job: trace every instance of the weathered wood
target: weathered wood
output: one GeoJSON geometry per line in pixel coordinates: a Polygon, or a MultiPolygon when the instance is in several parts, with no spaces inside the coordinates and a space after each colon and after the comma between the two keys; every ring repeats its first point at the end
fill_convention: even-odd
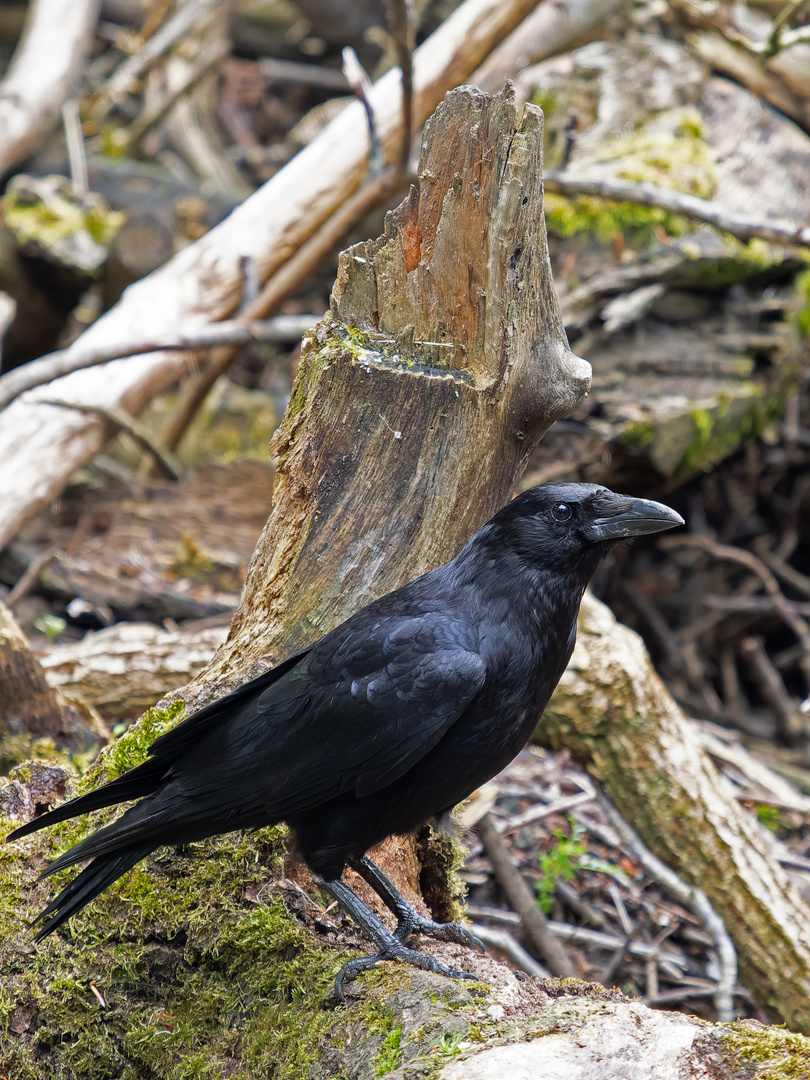
{"type": "Polygon", "coordinates": [[[617,623],[608,609],[586,593],[580,618],[578,642],[572,660],[536,730],[535,738],[545,745],[566,746],[605,786],[611,798],[651,850],[688,880],[700,886],[723,919],[737,949],[741,982],[748,987],[761,1006],[793,1030],[810,1031],[810,908],[775,857],[770,836],[738,802],[729,783],[718,772],[701,746],[701,737],[675,703],[654,671],[639,636],[617,623]]]}
{"type": "Polygon", "coordinates": [[[227,634],[227,626],[184,627],[176,630],[166,630],[149,623],[122,623],[84,636],[80,642],[57,646],[40,660],[48,684],[94,707],[109,723],[126,718],[134,719],[162,697],[187,682],[202,671],[227,634]]]}
{"type": "Polygon", "coordinates": [[[50,737],[59,745],[68,749],[86,751],[96,742],[104,743],[108,737],[102,727],[80,711],[75,705],[67,701],[58,689],[48,684],[43,670],[11,611],[0,600],[0,743],[7,738],[22,736],[27,739],[50,737]]]}
{"type": "Polygon", "coordinates": [[[542,113],[529,106],[518,124],[512,93],[490,97],[470,87],[450,93],[427,126],[417,188],[387,219],[384,236],[342,253],[329,317],[305,341],[291,404],[272,445],[278,459],[274,509],[256,550],[230,640],[204,676],[206,682],[241,671],[264,655],[286,656],[307,644],[368,601],[452,557],[474,531],[506,501],[528,457],[553,420],[571,410],[589,387],[590,366],[568,350],[553,287],[543,225],[541,165],[542,113]]]}

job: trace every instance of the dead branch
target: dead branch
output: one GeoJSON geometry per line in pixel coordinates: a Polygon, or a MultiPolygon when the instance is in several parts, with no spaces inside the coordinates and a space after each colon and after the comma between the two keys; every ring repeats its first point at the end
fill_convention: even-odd
{"type": "Polygon", "coordinates": [[[264,320],[242,316],[236,319],[204,325],[186,333],[181,332],[162,339],[134,337],[128,341],[101,345],[82,354],[74,354],[70,348],[49,354],[0,376],[0,412],[26,390],[49,383],[70,373],[115,360],[159,351],[198,350],[221,346],[241,347],[256,342],[287,341],[301,336],[319,320],[315,315],[301,318],[285,316],[264,320]]]}
{"type": "Polygon", "coordinates": [[[99,93],[90,113],[94,122],[99,123],[111,107],[122,102],[134,84],[164,55],[197,24],[198,20],[211,8],[215,7],[219,0],[186,0],[172,16],[128,58],[119,66],[99,93]]]}
{"type": "Polygon", "coordinates": [[[720,976],[714,994],[717,1011],[722,1022],[730,1022],[735,1018],[734,1001],[734,990],[737,980],[737,958],[736,951],[722,920],[704,892],[700,888],[688,884],[650,851],[624,819],[610,799],[601,792],[597,798],[604,813],[621,838],[623,844],[651,877],[662,885],[677,899],[696,914],[714,940],[720,967],[720,976]]]}
{"type": "Polygon", "coordinates": [[[574,966],[564,949],[549,931],[546,918],[500,837],[489,815],[485,815],[477,825],[487,856],[492,865],[495,876],[506,894],[512,907],[520,917],[523,929],[540,956],[557,976],[568,978],[577,976],[574,966]]]}
{"type": "Polygon", "coordinates": [[[539,5],[492,53],[474,74],[471,81],[482,89],[493,92],[501,88],[505,82],[530,64],[561,54],[586,43],[609,35],[612,17],[621,9],[617,0],[563,0],[555,3],[546,2],[539,5]]]}
{"type": "Polygon", "coordinates": [[[32,0],[21,40],[0,88],[0,177],[29,156],[41,145],[59,118],[61,106],[73,90],[91,45],[99,7],[99,0],[32,0]]]}
{"type": "Polygon", "coordinates": [[[700,745],[700,737],[661,684],[637,635],[616,623],[608,609],[586,593],[580,617],[579,638],[572,661],[538,727],[536,739],[549,746],[566,745],[601,781],[623,818],[631,823],[646,845],[677,874],[698,882],[725,925],[736,948],[742,981],[769,1010],[797,1027],[807,1026],[806,1009],[810,963],[810,919],[805,901],[775,857],[770,836],[737,802],[732,785],[720,775],[700,745]]]}
{"type": "Polygon", "coordinates": [[[810,246],[810,226],[801,227],[787,220],[767,220],[730,211],[715,202],[648,183],[605,179],[593,180],[550,169],[545,175],[546,190],[567,195],[584,195],[658,208],[704,222],[746,241],[756,237],[778,244],[810,246]]]}

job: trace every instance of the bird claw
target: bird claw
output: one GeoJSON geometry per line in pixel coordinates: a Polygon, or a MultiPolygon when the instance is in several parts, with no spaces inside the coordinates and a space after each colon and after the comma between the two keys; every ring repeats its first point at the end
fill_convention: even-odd
{"type": "Polygon", "coordinates": [[[486,951],[484,944],[467,928],[462,924],[453,922],[441,923],[418,916],[401,921],[394,934],[398,941],[405,941],[412,933],[418,933],[438,940],[455,943],[470,948],[477,948],[482,952],[486,951]]]}
{"type": "MultiPolygon", "coordinates": [[[[467,979],[477,981],[477,976],[472,973],[450,968],[441,961],[398,943],[385,948],[375,955],[354,958],[343,965],[336,977],[332,995],[337,1002],[345,1004],[344,984],[353,981],[359,974],[376,966],[379,962],[398,960],[446,977],[467,979]]],[[[444,924],[434,924],[440,927],[444,924]]],[[[451,926],[456,924],[445,924],[451,926]]]]}

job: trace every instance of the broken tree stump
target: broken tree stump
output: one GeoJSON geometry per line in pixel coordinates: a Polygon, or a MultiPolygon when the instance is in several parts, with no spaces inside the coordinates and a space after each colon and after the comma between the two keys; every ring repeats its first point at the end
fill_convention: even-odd
{"type": "MultiPolygon", "coordinates": [[[[542,111],[528,105],[519,121],[511,88],[494,97],[467,86],[449,93],[426,127],[416,188],[386,219],[384,236],[342,252],[329,314],[305,340],[289,407],[272,443],[277,469],[273,509],[255,552],[229,639],[197,682],[183,692],[187,702],[195,705],[210,696],[209,684],[218,683],[218,692],[307,646],[365,604],[453,557],[472,534],[507,501],[532,451],[553,421],[573,409],[590,387],[590,365],[569,351],[553,286],[543,217],[542,111]]],[[[374,856],[416,903],[419,859],[406,859],[394,843],[390,865],[383,849],[374,856]],[[404,865],[417,868],[402,880],[404,865]]],[[[447,897],[436,895],[433,907],[446,910],[447,897]]]]}
{"type": "Polygon", "coordinates": [[[416,188],[386,219],[384,236],[342,252],[329,315],[305,341],[288,411],[273,441],[277,472],[273,510],[256,550],[229,640],[202,677],[206,683],[244,672],[263,657],[281,658],[303,648],[364,604],[454,556],[476,529],[505,503],[533,448],[554,420],[573,409],[590,387],[590,366],[569,351],[553,287],[542,210],[542,112],[528,105],[520,122],[510,90],[493,97],[467,86],[449,93],[426,127],[416,188]]]}

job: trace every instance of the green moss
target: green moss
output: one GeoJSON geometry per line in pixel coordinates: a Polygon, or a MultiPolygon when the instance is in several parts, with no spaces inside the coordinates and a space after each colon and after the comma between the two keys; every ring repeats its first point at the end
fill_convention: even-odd
{"type": "Polygon", "coordinates": [[[759,437],[774,420],[781,414],[788,388],[787,384],[766,398],[760,388],[750,399],[742,414],[730,409],[730,400],[721,396],[715,410],[696,409],[689,413],[695,430],[676,471],[676,475],[707,469],[748,440],[759,437]]]}
{"type": "MultiPolygon", "coordinates": [[[[405,1035],[397,1035],[390,999],[410,986],[411,969],[387,964],[364,974],[357,996],[345,1007],[335,1009],[329,999],[337,970],[350,956],[330,938],[307,929],[287,907],[281,890],[286,826],[216,837],[175,849],[160,849],[126,874],[38,948],[32,950],[27,923],[56,891],[76,875],[69,869],[38,885],[34,879],[45,862],[119,814],[118,808],[108,808],[0,848],[0,966],[4,975],[0,999],[0,1073],[21,1080],[192,1080],[266,1080],[306,1080],[315,1061],[330,1054],[336,1080],[344,1074],[342,1064],[363,1047],[381,1076],[406,1055],[405,1035]]],[[[166,710],[152,709],[74,783],[78,795],[142,762],[152,741],[176,723],[185,706],[177,701],[166,710]]]]}
{"type": "Polygon", "coordinates": [[[800,275],[797,279],[796,284],[797,295],[799,299],[800,307],[796,315],[796,319],[799,332],[802,338],[810,337],[810,269],[800,275]]]}
{"type": "Polygon", "coordinates": [[[398,1067],[402,1058],[401,1042],[402,1038],[402,1029],[400,1025],[391,1031],[384,1039],[374,1061],[374,1075],[381,1078],[398,1067]]]}
{"type": "Polygon", "coordinates": [[[35,196],[32,189],[25,183],[12,183],[2,201],[4,222],[21,245],[33,242],[47,250],[54,249],[62,242],[83,231],[94,241],[105,246],[110,244],[126,220],[126,214],[110,210],[100,201],[82,203],[71,194],[66,182],[64,189],[51,191],[47,199],[35,196]]]}
{"type": "Polygon", "coordinates": [[[653,442],[655,437],[655,431],[651,419],[645,419],[632,422],[621,435],[620,440],[621,444],[631,449],[640,450],[645,448],[653,442]]]}
{"type": "Polygon", "coordinates": [[[793,1034],[780,1027],[765,1027],[747,1019],[730,1025],[729,1033],[722,1039],[725,1063],[737,1068],[757,1066],[753,1074],[757,1080],[805,1080],[810,1073],[810,1041],[802,1036],[793,1034]]]}
{"type": "Polygon", "coordinates": [[[0,742],[0,775],[7,775],[10,771],[24,762],[32,759],[63,765],[67,760],[67,755],[58,749],[51,737],[37,737],[25,732],[6,735],[0,742]]]}
{"type": "MultiPolygon", "coordinates": [[[[588,154],[588,174],[606,175],[605,170],[617,179],[653,183],[661,187],[707,198],[711,197],[714,187],[714,175],[712,159],[704,137],[700,114],[692,108],[683,108],[674,127],[663,125],[658,117],[638,125],[629,134],[611,139],[595,152],[588,154]]],[[[670,236],[680,236],[694,227],[688,218],[656,208],[586,196],[569,197],[554,193],[546,193],[544,203],[548,231],[563,237],[586,233],[605,243],[611,242],[618,233],[624,235],[632,246],[640,246],[660,236],[661,231],[670,236]]]]}

